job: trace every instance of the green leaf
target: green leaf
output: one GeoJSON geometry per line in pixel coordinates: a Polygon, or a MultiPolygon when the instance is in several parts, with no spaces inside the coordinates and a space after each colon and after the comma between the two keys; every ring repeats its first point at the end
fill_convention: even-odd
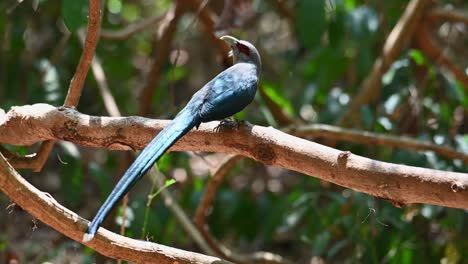
{"type": "Polygon", "coordinates": [[[282,109],[286,110],[287,113],[292,115],[293,113],[293,108],[291,104],[287,99],[283,97],[274,89],[272,85],[265,83],[263,83],[263,86],[264,90],[268,97],[281,107],[282,109]]]}
{"type": "Polygon", "coordinates": [[[312,49],[316,48],[320,44],[320,39],[326,27],[325,10],[325,0],[299,0],[297,6],[297,23],[296,25],[299,38],[302,42],[307,48],[312,49]]]}
{"type": "Polygon", "coordinates": [[[421,51],[420,51],[416,49],[411,49],[409,52],[409,56],[416,64],[420,66],[426,64],[426,59],[421,51]]]}
{"type": "Polygon", "coordinates": [[[71,32],[76,32],[78,29],[87,25],[88,11],[88,1],[82,0],[78,0],[74,1],[62,1],[62,8],[61,12],[66,25],[71,32]]]}

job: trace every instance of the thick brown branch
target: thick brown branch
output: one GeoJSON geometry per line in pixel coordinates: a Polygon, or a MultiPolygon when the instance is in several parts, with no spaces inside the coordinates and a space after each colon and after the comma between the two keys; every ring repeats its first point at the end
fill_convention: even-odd
{"type": "Polygon", "coordinates": [[[375,145],[388,146],[398,148],[423,151],[433,151],[436,153],[451,159],[459,159],[468,164],[468,153],[458,152],[450,147],[438,145],[408,137],[402,136],[385,135],[366,131],[352,129],[348,129],[322,124],[314,124],[310,125],[289,128],[282,131],[301,137],[322,137],[327,139],[352,142],[375,145]]]}
{"type": "Polygon", "coordinates": [[[381,84],[381,79],[383,75],[388,69],[391,64],[397,59],[401,51],[413,34],[416,28],[420,23],[421,18],[426,7],[430,5],[431,0],[411,0],[403,14],[387,38],[381,55],[375,62],[369,75],[363,82],[360,89],[356,95],[352,100],[346,112],[340,118],[337,123],[340,126],[348,126],[357,120],[360,120],[360,107],[373,101],[379,96],[381,84]]]}
{"type": "MultiPolygon", "coordinates": [[[[88,222],[73,212],[62,206],[48,194],[37,189],[20,176],[6,161],[0,153],[0,188],[13,202],[17,204],[36,218],[50,226],[59,232],[80,243],[88,222]]],[[[126,260],[138,263],[165,263],[169,264],[178,263],[229,263],[217,258],[165,246],[154,243],[136,240],[121,236],[101,228],[97,236],[90,242],[85,245],[108,257],[126,260]]]]}
{"type": "MultiPolygon", "coordinates": [[[[354,190],[393,201],[399,204],[416,203],[424,203],[459,208],[468,208],[468,174],[443,171],[382,162],[358,156],[346,151],[341,151],[289,135],[270,127],[266,127],[246,125],[238,130],[219,132],[213,131],[219,122],[211,122],[206,124],[202,124],[198,130],[192,130],[171,148],[172,151],[204,151],[229,153],[242,155],[266,164],[286,168],[319,178],[354,190]]],[[[40,141],[52,139],[65,140],[86,146],[125,150],[141,149],[170,121],[153,120],[140,117],[129,117],[115,118],[84,115],[72,109],[64,108],[59,109],[44,103],[30,106],[16,107],[7,113],[6,117],[0,117],[0,142],[15,145],[30,145],[40,141]]]]}

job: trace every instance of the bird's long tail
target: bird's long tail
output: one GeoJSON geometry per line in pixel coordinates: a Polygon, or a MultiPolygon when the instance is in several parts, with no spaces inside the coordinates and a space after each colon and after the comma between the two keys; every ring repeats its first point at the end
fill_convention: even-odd
{"type": "Polygon", "coordinates": [[[86,233],[83,238],[84,242],[90,241],[96,233],[99,227],[114,206],[129,190],[153,165],[173,144],[200,122],[198,115],[195,111],[187,107],[182,110],[168,126],[164,129],[147,145],[136,159],[127,170],[98,211],[88,228],[86,233]]]}

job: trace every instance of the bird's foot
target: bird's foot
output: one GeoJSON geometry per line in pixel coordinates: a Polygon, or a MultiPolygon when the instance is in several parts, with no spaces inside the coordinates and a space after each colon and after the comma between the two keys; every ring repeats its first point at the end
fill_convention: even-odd
{"type": "Polygon", "coordinates": [[[245,121],[243,120],[231,119],[224,119],[220,121],[220,123],[213,129],[217,132],[223,131],[226,130],[239,130],[245,123],[245,121]]]}

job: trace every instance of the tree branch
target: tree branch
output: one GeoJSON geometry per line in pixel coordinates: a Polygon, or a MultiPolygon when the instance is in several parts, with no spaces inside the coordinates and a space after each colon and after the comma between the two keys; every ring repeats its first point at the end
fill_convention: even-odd
{"type": "MultiPolygon", "coordinates": [[[[83,87],[94,53],[99,38],[101,6],[100,0],[90,0],[88,11],[89,15],[86,38],[84,48],[78,65],[70,84],[64,106],[77,106],[83,87]]],[[[44,165],[55,143],[54,139],[42,143],[37,153],[23,157],[17,157],[11,160],[15,167],[20,168],[32,168],[35,172],[39,172],[44,165]]]]}
{"type": "MultiPolygon", "coordinates": [[[[0,189],[11,199],[17,204],[36,218],[50,226],[59,232],[80,243],[88,222],[73,212],[62,206],[48,194],[37,189],[20,176],[8,163],[0,152],[0,189]]],[[[217,258],[165,246],[154,243],[137,240],[121,236],[101,228],[95,238],[90,242],[85,245],[108,257],[140,263],[165,263],[169,264],[178,263],[230,263],[217,258]]]]}
{"type": "Polygon", "coordinates": [[[381,55],[375,62],[369,75],[362,83],[360,89],[352,100],[347,110],[336,123],[340,126],[348,126],[353,122],[360,119],[360,107],[373,101],[379,96],[381,84],[381,79],[383,75],[388,69],[393,62],[397,59],[401,51],[413,34],[416,28],[420,23],[421,18],[426,7],[430,5],[431,0],[411,0],[403,14],[387,38],[381,55]]]}
{"type": "Polygon", "coordinates": [[[71,81],[65,101],[64,106],[77,106],[80,98],[85,80],[90,67],[99,38],[100,27],[101,19],[101,0],[89,0],[88,18],[87,32],[84,46],[82,54],[78,65],[74,75],[71,81]]]}
{"type": "Polygon", "coordinates": [[[128,25],[125,27],[121,29],[115,30],[105,30],[103,29],[100,34],[100,35],[103,39],[114,40],[126,40],[132,35],[139,32],[151,27],[152,27],[163,19],[165,15],[156,15],[128,25]]]}
{"type": "MultiPolygon", "coordinates": [[[[219,132],[213,131],[219,122],[201,124],[200,129],[191,131],[171,148],[172,151],[205,151],[238,154],[266,164],[286,168],[331,182],[364,193],[389,200],[399,205],[411,203],[424,203],[459,208],[468,208],[468,174],[443,171],[382,162],[355,155],[347,151],[341,151],[292,136],[270,127],[246,125],[237,130],[219,132]]],[[[87,146],[122,150],[141,149],[153,138],[155,134],[167,125],[170,121],[154,120],[138,117],[124,117],[120,118],[89,116],[68,108],[56,108],[44,103],[30,106],[15,107],[4,117],[0,117],[0,142],[15,145],[30,145],[43,140],[65,140],[87,146]]]]}
{"type": "Polygon", "coordinates": [[[419,49],[425,54],[433,60],[433,62],[442,66],[449,70],[459,82],[461,82],[468,91],[468,75],[466,75],[464,71],[455,65],[455,63],[445,56],[443,50],[436,44],[432,38],[428,27],[428,23],[423,23],[419,29],[416,33],[416,44],[419,49]]]}
{"type": "Polygon", "coordinates": [[[445,20],[456,22],[461,22],[467,24],[468,24],[468,14],[465,12],[454,10],[449,10],[442,8],[434,8],[427,13],[428,18],[432,19],[445,20]]]}
{"type": "Polygon", "coordinates": [[[160,79],[164,64],[166,62],[170,52],[172,40],[175,34],[179,19],[184,12],[185,8],[182,4],[183,0],[175,1],[175,6],[168,11],[159,29],[158,40],[154,42],[159,46],[155,48],[156,52],[152,64],[148,73],[148,79],[140,94],[139,102],[139,115],[144,116],[148,114],[156,87],[160,79]]]}
{"type": "Polygon", "coordinates": [[[427,141],[423,141],[408,137],[400,136],[388,135],[352,129],[347,129],[339,127],[321,124],[313,124],[309,125],[287,128],[282,131],[301,137],[323,137],[328,139],[351,142],[377,145],[421,151],[433,151],[436,153],[451,159],[459,159],[468,164],[468,153],[459,152],[449,147],[440,145],[433,144],[427,141]]]}
{"type": "Polygon", "coordinates": [[[269,252],[256,252],[249,254],[242,254],[229,249],[218,241],[210,234],[208,226],[206,223],[206,219],[208,212],[212,205],[217,191],[222,183],[225,176],[242,158],[240,155],[227,155],[221,162],[221,163],[215,171],[211,180],[205,188],[205,192],[200,202],[195,214],[194,219],[195,224],[202,235],[207,242],[216,252],[220,256],[236,263],[248,263],[252,264],[257,263],[267,264],[290,263],[290,261],[279,255],[269,252]]]}

